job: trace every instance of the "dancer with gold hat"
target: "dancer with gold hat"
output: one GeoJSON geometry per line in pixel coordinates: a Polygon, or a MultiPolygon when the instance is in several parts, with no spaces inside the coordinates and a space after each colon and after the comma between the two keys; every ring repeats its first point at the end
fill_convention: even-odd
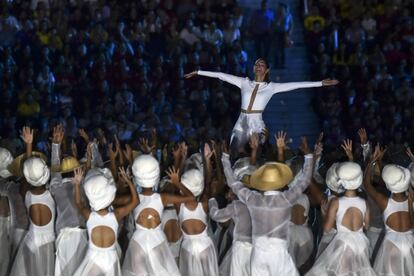
{"type": "Polygon", "coordinates": [[[330,86],[338,84],[337,80],[326,79],[322,81],[314,82],[304,82],[278,83],[270,82],[269,74],[270,68],[267,62],[264,59],[260,58],[255,61],[253,70],[256,78],[253,80],[219,72],[213,72],[198,70],[185,75],[184,77],[188,79],[198,75],[208,77],[217,78],[236,86],[241,89],[241,112],[232,132],[231,141],[231,146],[232,156],[236,156],[239,150],[244,147],[253,133],[262,133],[265,127],[262,117],[263,112],[271,98],[274,94],[304,88],[309,88],[326,86],[330,86]]]}
{"type": "Polygon", "coordinates": [[[286,165],[282,163],[274,162],[267,163],[253,173],[248,184],[244,185],[237,180],[231,168],[229,156],[223,153],[222,162],[228,185],[237,196],[247,207],[250,213],[252,221],[252,236],[253,248],[251,262],[251,275],[259,276],[268,275],[299,275],[295,265],[288,251],[287,239],[292,205],[307,187],[311,179],[313,167],[313,155],[309,150],[306,144],[301,146],[302,150],[305,155],[305,160],[303,168],[297,176],[293,179],[293,175],[291,169],[286,165]],[[294,184],[290,189],[281,192],[292,180],[294,184]]]}
{"type": "Polygon", "coordinates": [[[357,163],[351,162],[343,162],[338,165],[336,172],[339,179],[338,182],[345,190],[344,196],[333,199],[329,207],[324,225],[324,231],[329,232],[334,226],[336,221],[337,234],[316,261],[313,267],[306,275],[310,276],[315,275],[376,275],[370,263],[369,254],[369,242],[363,231],[369,227],[369,211],[366,201],[357,195],[357,189],[362,185],[363,175],[361,168],[357,163]]]}
{"type": "Polygon", "coordinates": [[[46,189],[46,185],[50,177],[50,171],[44,160],[38,157],[31,157],[33,138],[33,132],[28,128],[24,128],[22,135],[23,140],[26,144],[26,159],[23,165],[23,174],[25,179],[29,185],[28,190],[22,189],[22,195],[25,199],[25,204],[29,214],[30,222],[29,229],[20,246],[15,259],[10,275],[16,276],[25,275],[53,275],[55,259],[54,248],[55,235],[54,231],[55,211],[55,202],[50,192],[46,189]]]}
{"type": "Polygon", "coordinates": [[[383,213],[383,216],[386,232],[385,236],[374,262],[374,270],[379,275],[414,275],[414,228],[412,214],[412,206],[406,193],[410,185],[411,175],[409,169],[393,164],[389,164],[384,167],[382,171],[382,178],[387,188],[391,193],[390,198],[377,191],[371,182],[372,165],[380,161],[384,153],[377,145],[366,170],[366,175],[364,185],[369,196],[373,198],[383,213]]]}
{"type": "Polygon", "coordinates": [[[178,204],[192,200],[194,196],[178,180],[178,171],[171,169],[167,173],[170,177],[170,183],[183,193],[183,195],[176,195],[165,193],[155,193],[152,188],[159,184],[160,176],[160,166],[157,160],[152,155],[144,154],[137,157],[134,161],[132,165],[133,180],[136,186],[142,190],[138,195],[139,204],[134,210],[135,230],[125,255],[124,262],[122,266],[122,273],[124,276],[135,275],[180,275],[177,265],[170,249],[164,233],[161,228],[161,218],[165,206],[172,204],[178,204]]]}

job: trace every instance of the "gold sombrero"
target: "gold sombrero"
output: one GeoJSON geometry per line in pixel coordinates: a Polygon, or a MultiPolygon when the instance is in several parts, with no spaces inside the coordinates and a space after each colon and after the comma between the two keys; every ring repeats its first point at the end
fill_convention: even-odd
{"type": "Polygon", "coordinates": [[[255,171],[251,176],[249,182],[246,186],[262,191],[278,190],[283,188],[291,182],[293,178],[293,174],[290,168],[285,164],[277,162],[268,162],[255,171]]]}
{"type": "Polygon", "coordinates": [[[52,166],[51,169],[52,172],[62,173],[66,173],[71,172],[80,167],[81,167],[81,164],[80,163],[75,157],[71,156],[67,156],[62,159],[60,166],[52,166]]]}
{"type": "MultiPolygon", "coordinates": [[[[23,176],[22,165],[22,160],[26,158],[26,154],[25,153],[16,157],[11,164],[7,168],[10,173],[14,176],[19,178],[23,176]]],[[[42,159],[46,162],[47,162],[47,157],[43,153],[35,151],[32,151],[32,157],[38,157],[42,159]]]]}

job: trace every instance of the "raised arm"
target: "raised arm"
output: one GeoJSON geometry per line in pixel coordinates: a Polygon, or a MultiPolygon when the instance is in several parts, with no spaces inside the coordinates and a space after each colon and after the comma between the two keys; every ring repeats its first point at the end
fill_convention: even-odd
{"type": "Polygon", "coordinates": [[[169,183],[170,183],[175,186],[178,190],[182,192],[183,195],[176,195],[168,193],[161,193],[161,198],[164,206],[166,206],[170,204],[178,204],[193,201],[195,200],[195,198],[191,191],[184,186],[180,181],[179,174],[179,170],[173,167],[170,167],[166,172],[169,177],[169,183]]]}
{"type": "Polygon", "coordinates": [[[314,82],[298,82],[278,83],[271,83],[272,87],[272,90],[273,94],[290,91],[292,90],[304,88],[310,88],[326,86],[330,86],[335,85],[339,83],[337,80],[333,80],[327,79],[326,80],[314,82]]]}
{"type": "Polygon", "coordinates": [[[89,218],[91,212],[89,208],[88,208],[82,203],[80,187],[80,183],[82,182],[84,176],[84,172],[83,168],[76,168],[74,172],[73,184],[75,185],[74,194],[75,199],[75,203],[78,209],[82,215],[86,220],[89,218]]]}
{"type": "Polygon", "coordinates": [[[235,215],[233,203],[227,205],[225,208],[221,209],[218,208],[218,204],[215,198],[211,198],[209,201],[209,216],[215,221],[221,223],[223,223],[231,219],[235,215]]]}
{"type": "Polygon", "coordinates": [[[120,221],[132,211],[139,203],[139,199],[134,185],[131,180],[130,176],[126,173],[125,169],[121,167],[120,169],[119,167],[119,178],[123,178],[124,182],[128,184],[129,190],[130,188],[131,199],[127,204],[121,207],[115,208],[114,213],[119,223],[119,221],[120,221]]]}
{"type": "Polygon", "coordinates": [[[236,86],[239,88],[241,88],[244,78],[224,73],[219,72],[215,72],[198,70],[185,75],[184,77],[187,78],[187,79],[197,75],[214,78],[217,78],[221,80],[236,86]]]}
{"type": "Polygon", "coordinates": [[[277,134],[275,134],[276,145],[277,149],[277,161],[280,162],[284,163],[285,162],[285,158],[284,153],[286,146],[286,137],[287,133],[283,131],[278,131],[277,134]]]}

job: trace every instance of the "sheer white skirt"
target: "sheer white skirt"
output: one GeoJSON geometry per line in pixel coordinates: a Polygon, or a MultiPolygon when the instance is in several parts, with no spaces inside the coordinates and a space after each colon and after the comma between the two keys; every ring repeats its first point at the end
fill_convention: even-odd
{"type": "Polygon", "coordinates": [[[402,233],[398,232],[388,231],[385,236],[384,240],[378,252],[374,265],[374,269],[378,276],[396,276],[400,275],[409,276],[414,276],[414,235],[412,231],[402,233]]]}
{"type": "Polygon", "coordinates": [[[172,254],[168,243],[160,226],[153,229],[148,229],[138,225],[131,239],[127,250],[122,268],[123,276],[142,275],[173,276],[180,275],[176,262],[172,254]]]}
{"type": "Polygon", "coordinates": [[[10,236],[11,218],[9,217],[0,217],[0,248],[1,246],[0,253],[0,276],[4,276],[8,275],[9,268],[11,257],[11,243],[10,236]]]}
{"type": "Polygon", "coordinates": [[[327,275],[332,276],[369,276],[371,275],[375,276],[376,274],[371,266],[369,256],[369,241],[363,232],[338,232],[328,246],[317,259],[313,267],[306,275],[309,276],[313,275],[318,276],[327,275]]]}
{"type": "Polygon", "coordinates": [[[288,250],[294,261],[297,267],[299,267],[306,263],[310,257],[313,251],[314,245],[313,238],[313,234],[311,230],[308,226],[304,225],[297,225],[290,222],[289,233],[289,246],[288,250]]]}
{"type": "Polygon", "coordinates": [[[109,248],[101,248],[93,247],[89,246],[86,256],[76,271],[74,275],[77,276],[120,276],[122,275],[120,267],[119,258],[119,254],[117,251],[116,246],[109,248]]]}
{"type": "Polygon", "coordinates": [[[182,275],[212,276],[216,276],[219,275],[218,270],[218,265],[216,249],[212,240],[208,235],[206,229],[202,233],[195,235],[188,235],[183,232],[183,241],[181,246],[179,264],[180,271],[182,275]]]}
{"type": "Polygon", "coordinates": [[[58,237],[56,241],[56,257],[55,272],[55,276],[72,276],[77,269],[86,255],[88,247],[88,243],[87,230],[78,228],[63,228],[60,232],[58,237]]]}
{"type": "Polygon", "coordinates": [[[331,231],[323,234],[318,246],[317,254],[316,255],[316,259],[319,258],[319,257],[328,246],[335,236],[337,232],[336,229],[332,229],[331,231]]]}

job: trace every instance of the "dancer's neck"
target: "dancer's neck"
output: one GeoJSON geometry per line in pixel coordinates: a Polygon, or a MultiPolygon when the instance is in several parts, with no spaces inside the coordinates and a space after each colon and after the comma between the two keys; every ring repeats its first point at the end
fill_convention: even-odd
{"type": "Polygon", "coordinates": [[[264,82],[265,80],[265,76],[257,76],[256,74],[255,79],[255,81],[258,82],[264,82]]]}

